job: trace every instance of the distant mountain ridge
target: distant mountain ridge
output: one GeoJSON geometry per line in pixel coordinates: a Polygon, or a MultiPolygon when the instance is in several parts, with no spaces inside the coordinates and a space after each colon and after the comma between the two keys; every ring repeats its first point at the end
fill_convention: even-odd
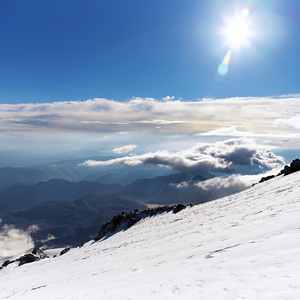
{"type": "MultiPolygon", "coordinates": [[[[109,166],[98,168],[88,167],[81,164],[86,160],[84,159],[76,159],[72,160],[67,160],[59,161],[47,164],[18,167],[4,167],[0,168],[0,192],[14,185],[32,185],[42,181],[44,182],[53,179],[61,179],[71,181],[88,181],[106,184],[111,184],[118,183],[126,185],[140,178],[152,178],[156,176],[167,175],[174,172],[165,168],[158,167],[149,169],[145,166],[126,167],[124,166],[109,166]]],[[[93,157],[90,159],[99,160],[104,160],[112,157],[93,157]]]]}
{"type": "Polygon", "coordinates": [[[85,181],[75,182],[71,182],[61,179],[53,179],[45,182],[40,182],[31,186],[14,186],[0,193],[0,212],[4,212],[14,210],[20,210],[29,208],[46,201],[67,200],[74,200],[86,195],[103,195],[117,192],[122,188],[120,184],[107,185],[85,181]]]}

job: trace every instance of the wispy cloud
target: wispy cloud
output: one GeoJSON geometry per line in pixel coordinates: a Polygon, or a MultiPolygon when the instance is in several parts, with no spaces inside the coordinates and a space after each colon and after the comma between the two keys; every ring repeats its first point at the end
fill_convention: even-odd
{"type": "Polygon", "coordinates": [[[181,190],[188,189],[195,192],[200,193],[202,197],[206,194],[212,193],[216,195],[230,194],[238,192],[244,190],[253,184],[258,182],[261,178],[261,175],[246,175],[234,174],[224,178],[222,177],[215,177],[204,181],[194,182],[182,182],[179,184],[173,184],[174,187],[181,190]]]}
{"type": "Polygon", "coordinates": [[[130,152],[135,149],[137,148],[137,146],[132,144],[131,144],[129,145],[128,145],[116,148],[112,150],[115,154],[122,154],[130,152]]]}
{"type": "Polygon", "coordinates": [[[255,133],[248,131],[243,131],[237,130],[235,126],[231,126],[229,127],[222,127],[215,130],[197,134],[195,135],[200,136],[218,136],[237,137],[269,137],[271,138],[277,136],[285,136],[286,138],[286,135],[276,135],[268,133],[267,134],[259,133],[255,133]]]}

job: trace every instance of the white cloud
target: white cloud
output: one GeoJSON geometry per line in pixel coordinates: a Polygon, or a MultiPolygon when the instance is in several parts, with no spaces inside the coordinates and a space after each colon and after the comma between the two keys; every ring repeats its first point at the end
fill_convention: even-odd
{"type": "Polygon", "coordinates": [[[122,154],[130,152],[136,148],[137,148],[137,146],[132,144],[128,145],[122,147],[116,148],[112,150],[115,154],[122,154]]]}
{"type": "Polygon", "coordinates": [[[255,183],[256,183],[261,179],[261,175],[237,175],[235,174],[225,178],[217,177],[201,182],[196,183],[195,185],[196,187],[205,191],[221,190],[225,189],[231,193],[233,193],[241,191],[255,183]]]}
{"type": "Polygon", "coordinates": [[[290,118],[283,119],[285,118],[277,119],[274,122],[274,123],[279,126],[295,128],[296,129],[300,129],[300,115],[297,115],[297,116],[290,118]]]}
{"type": "Polygon", "coordinates": [[[175,98],[175,96],[168,96],[161,98],[165,101],[168,101],[176,99],[175,98]]]}
{"type": "Polygon", "coordinates": [[[29,227],[27,231],[24,231],[5,224],[1,227],[0,238],[0,259],[5,260],[3,259],[8,259],[16,257],[22,255],[34,247],[34,243],[32,237],[31,239],[30,233],[32,230],[36,230],[36,226],[29,227]]]}

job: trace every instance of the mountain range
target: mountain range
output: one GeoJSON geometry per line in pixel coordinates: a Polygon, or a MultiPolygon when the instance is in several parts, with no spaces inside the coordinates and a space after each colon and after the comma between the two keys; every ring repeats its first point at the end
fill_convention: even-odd
{"type": "MultiPolygon", "coordinates": [[[[128,184],[114,183],[98,183],[104,180],[105,175],[98,175],[105,170],[90,172],[89,179],[94,181],[70,181],[63,179],[53,179],[43,182],[33,183],[25,185],[16,183],[12,186],[0,191],[0,219],[2,223],[26,231],[33,225],[36,229],[31,235],[36,245],[58,246],[62,247],[81,243],[87,239],[97,235],[98,228],[111,219],[114,215],[136,209],[142,210],[151,207],[155,207],[159,205],[188,204],[202,203],[237,192],[245,188],[244,186],[233,189],[226,188],[222,189],[215,188],[211,190],[197,188],[197,184],[204,182],[209,179],[201,175],[197,175],[184,172],[146,178],[140,178],[128,184]],[[184,188],[177,188],[183,183],[184,188]]],[[[80,169],[78,161],[63,162],[64,169],[73,174],[67,166],[71,164],[71,168],[76,169],[75,164],[80,169]]],[[[144,175],[145,170],[138,168],[128,171],[133,176],[144,175]]],[[[106,182],[115,181],[116,177],[109,168],[106,182]]],[[[154,170],[153,168],[151,175],[168,172],[162,169],[154,170]]]]}
{"type": "Polygon", "coordinates": [[[128,185],[114,184],[103,184],[87,181],[71,182],[61,179],[52,179],[45,182],[41,182],[31,185],[16,185],[6,189],[0,193],[0,218],[4,224],[11,224],[23,230],[34,224],[40,229],[31,234],[38,246],[42,243],[49,245],[64,246],[70,244],[81,243],[87,236],[90,237],[97,234],[98,228],[110,219],[114,215],[124,211],[128,212],[134,209],[144,209],[153,204],[158,205],[175,204],[181,202],[187,203],[200,200],[192,194],[183,201],[182,194],[171,184],[176,184],[188,179],[193,180],[206,179],[200,176],[194,177],[187,173],[180,173],[164,176],[160,176],[149,179],[139,179],[128,185]],[[48,236],[54,237],[48,240],[48,236]]]}

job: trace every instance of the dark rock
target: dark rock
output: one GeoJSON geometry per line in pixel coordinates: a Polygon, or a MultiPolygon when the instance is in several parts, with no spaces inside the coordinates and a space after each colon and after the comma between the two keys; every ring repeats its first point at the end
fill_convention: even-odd
{"type": "Polygon", "coordinates": [[[68,251],[72,248],[68,247],[64,249],[60,252],[60,256],[63,255],[68,252],[68,251]]]}
{"type": "Polygon", "coordinates": [[[24,264],[29,263],[39,260],[40,260],[38,257],[31,253],[30,253],[28,254],[27,254],[23,256],[18,259],[19,263],[19,267],[20,266],[24,264]]]}
{"type": "Polygon", "coordinates": [[[36,255],[39,259],[49,258],[49,257],[43,250],[39,248],[35,248],[32,252],[32,254],[36,255]]]}
{"type": "Polygon", "coordinates": [[[297,157],[297,159],[293,160],[290,165],[291,166],[287,166],[287,164],[282,171],[276,176],[278,176],[283,174],[285,176],[291,174],[300,170],[300,161],[297,157]]]}
{"type": "Polygon", "coordinates": [[[178,204],[178,206],[177,204],[173,210],[174,215],[175,214],[181,211],[181,210],[185,209],[186,206],[182,204],[178,204]]]}
{"type": "Polygon", "coordinates": [[[275,175],[269,175],[271,176],[262,177],[260,181],[258,182],[261,183],[267,181],[273,178],[275,178],[275,175]]]}
{"type": "MultiPolygon", "coordinates": [[[[103,225],[98,235],[95,239],[95,241],[99,240],[118,231],[127,229],[142,219],[166,212],[170,212],[177,213],[182,210],[188,207],[182,204],[177,205],[165,206],[159,206],[155,208],[151,209],[147,209],[142,211],[134,210],[133,212],[127,213],[123,212],[119,215],[115,215],[112,220],[103,225]]],[[[191,206],[193,205],[188,205],[191,206]]]]}
{"type": "Polygon", "coordinates": [[[5,267],[14,262],[16,261],[14,260],[6,260],[2,265],[2,267],[5,267]]]}

